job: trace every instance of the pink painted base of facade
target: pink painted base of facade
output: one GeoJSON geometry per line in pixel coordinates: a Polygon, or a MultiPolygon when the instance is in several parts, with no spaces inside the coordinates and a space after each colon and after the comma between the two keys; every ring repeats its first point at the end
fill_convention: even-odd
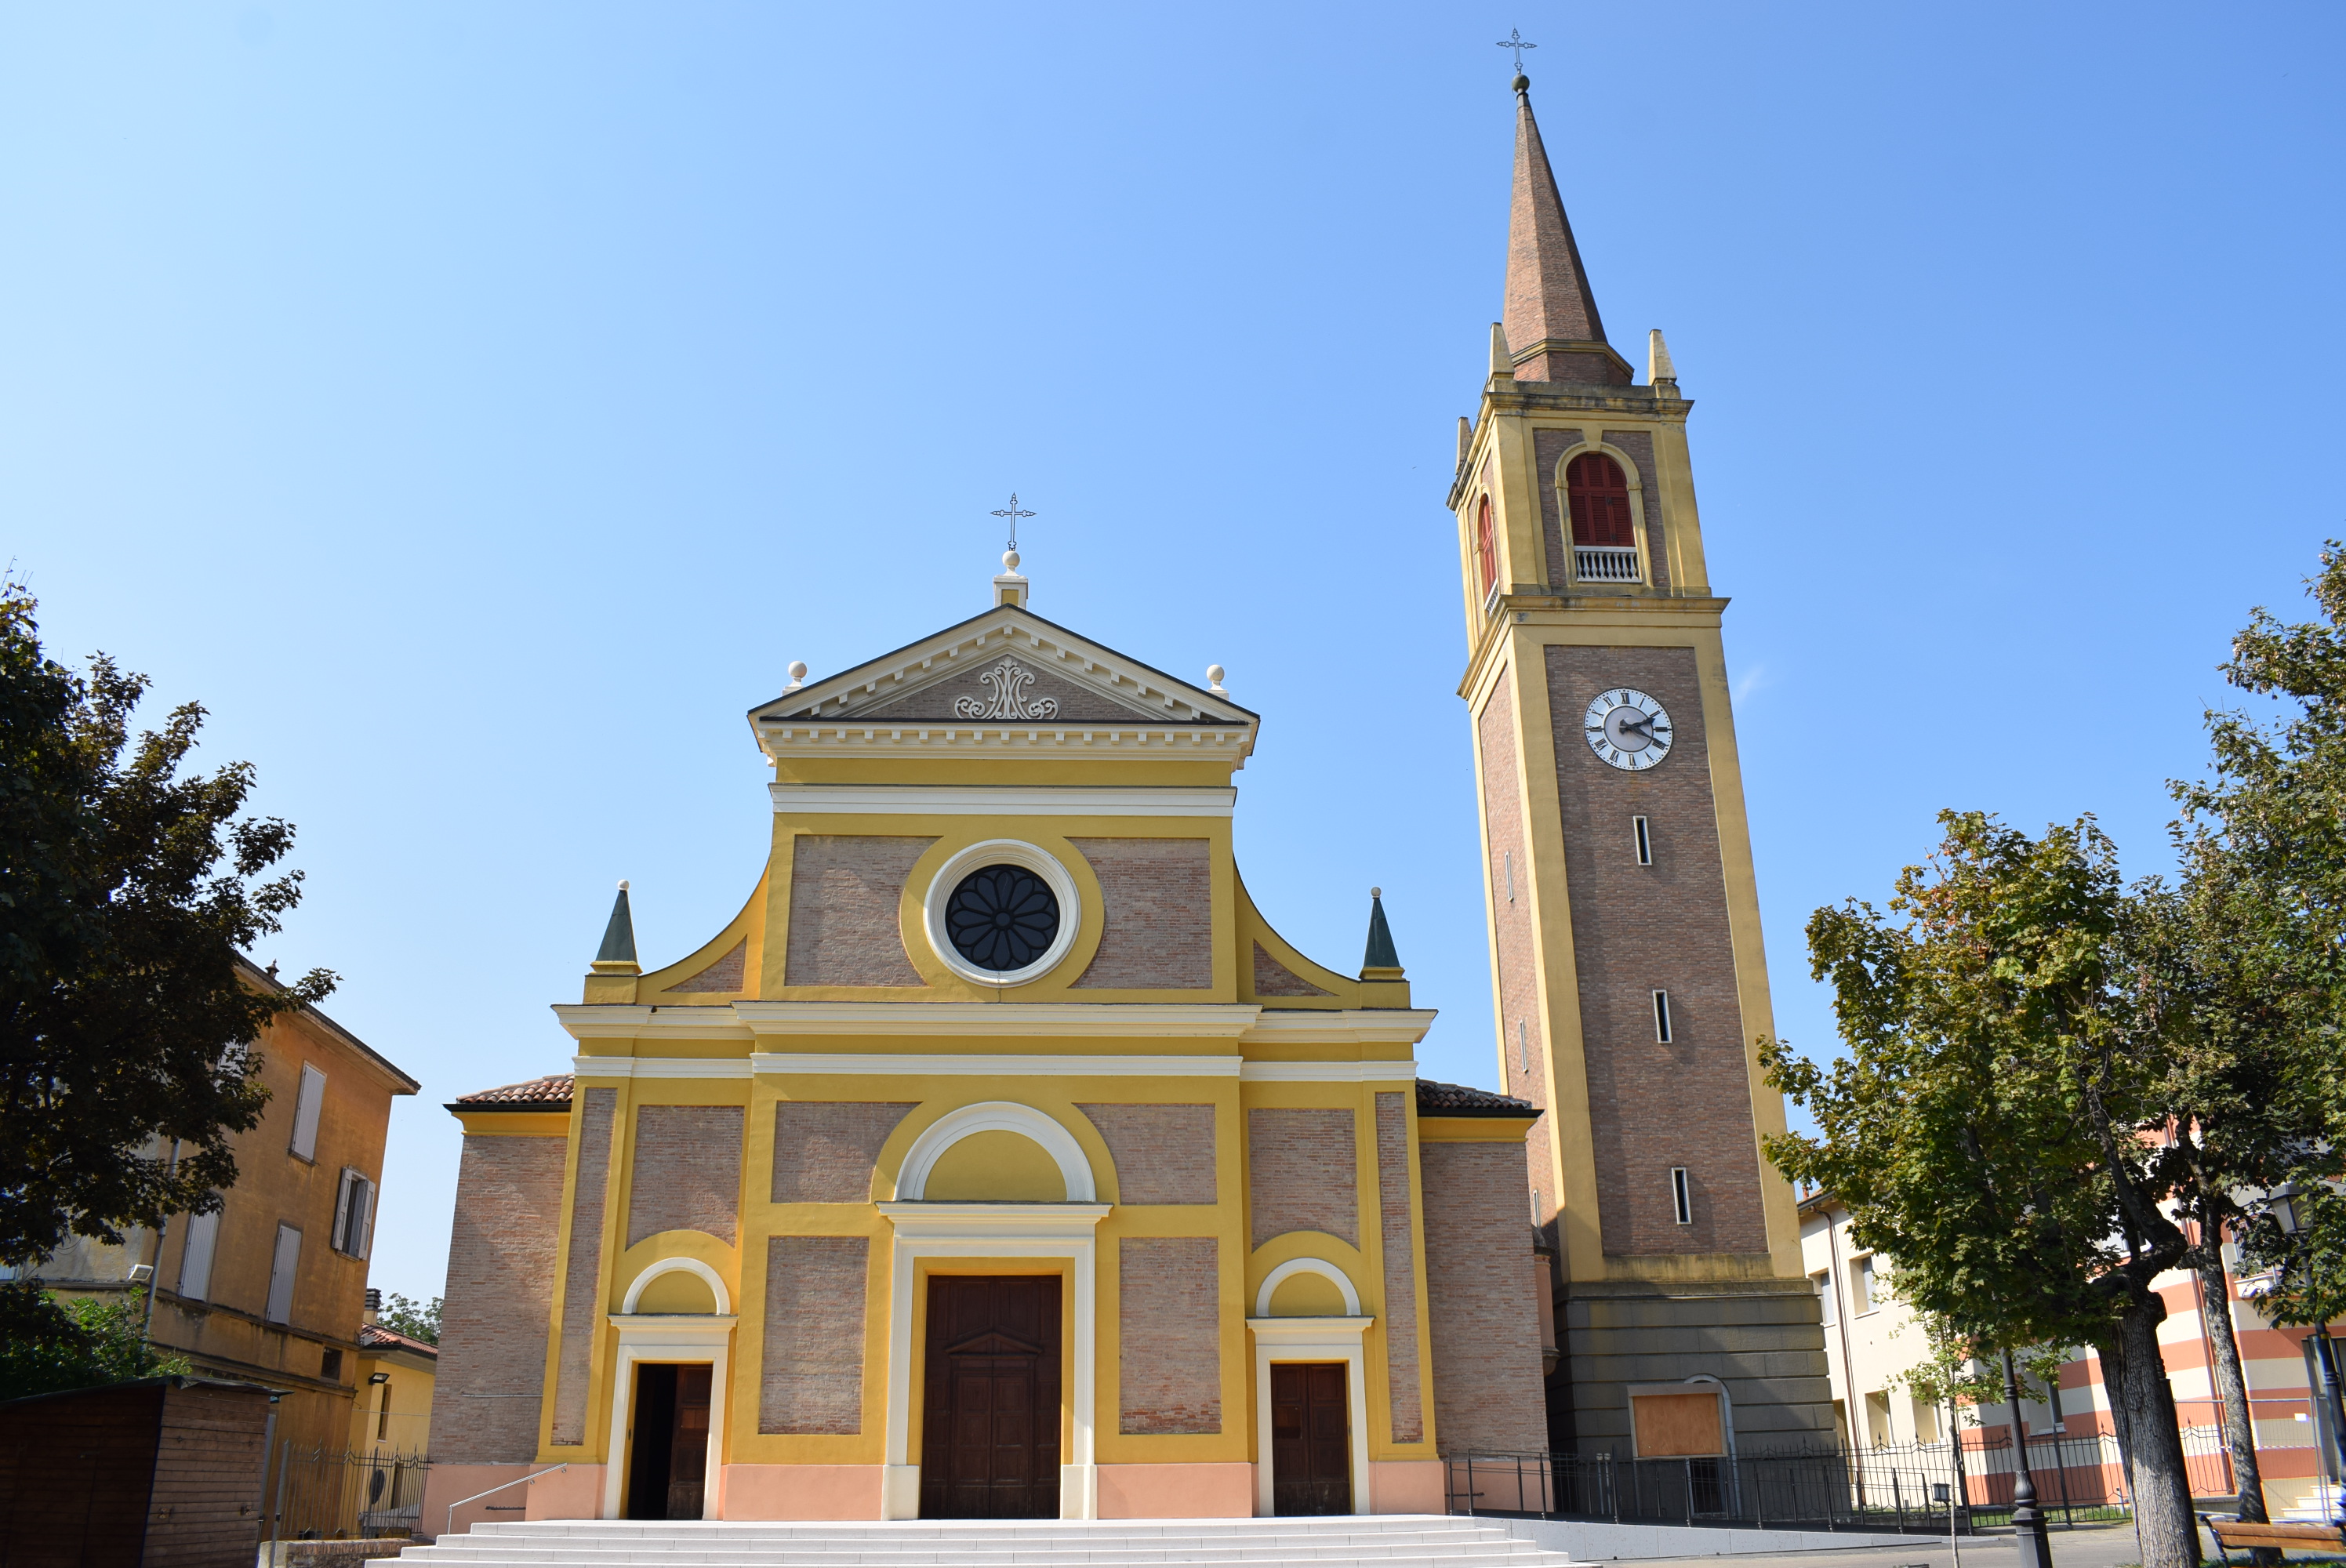
{"type": "MultiPolygon", "coordinates": [[[[523,1477],[540,1467],[526,1463],[479,1464],[434,1463],[428,1473],[417,1531],[420,1536],[437,1536],[448,1529],[449,1507],[458,1500],[523,1477]]],[[[528,1487],[516,1487],[456,1509],[453,1529],[460,1533],[483,1522],[522,1517],[518,1512],[490,1512],[488,1504],[518,1505],[528,1487]]]]}
{"type": "Polygon", "coordinates": [[[720,1518],[737,1521],[876,1521],[882,1517],[883,1467],[879,1465],[729,1464],[721,1467],[720,1518]]]}
{"type": "MultiPolygon", "coordinates": [[[[606,1474],[604,1464],[572,1464],[569,1468],[531,1482],[526,1488],[515,1490],[526,1492],[526,1512],[522,1516],[528,1520],[594,1519],[600,1517],[606,1474]]],[[[490,1499],[495,1502],[514,1500],[490,1499]]]]}
{"type": "Polygon", "coordinates": [[[1255,1466],[1249,1461],[1180,1464],[1115,1464],[1100,1466],[1097,1471],[1097,1517],[1104,1519],[1244,1518],[1254,1513],[1255,1466]]]}
{"type": "Polygon", "coordinates": [[[1371,1461],[1371,1512],[1376,1513],[1408,1513],[1440,1514],[1447,1512],[1444,1466],[1439,1460],[1371,1461]]]}

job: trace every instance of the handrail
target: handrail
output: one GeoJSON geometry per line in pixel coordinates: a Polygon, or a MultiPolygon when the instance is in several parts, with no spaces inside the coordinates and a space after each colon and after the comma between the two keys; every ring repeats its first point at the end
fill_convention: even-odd
{"type": "Polygon", "coordinates": [[[452,1503],[448,1506],[444,1534],[453,1532],[453,1514],[457,1508],[521,1483],[567,1469],[568,1461],[547,1469],[517,1478],[452,1503]]]}

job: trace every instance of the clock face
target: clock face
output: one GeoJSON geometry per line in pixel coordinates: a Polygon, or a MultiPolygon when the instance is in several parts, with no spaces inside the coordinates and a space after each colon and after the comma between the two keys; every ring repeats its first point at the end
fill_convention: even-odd
{"type": "Polygon", "coordinates": [[[1642,770],[1656,766],[1669,753],[1673,737],[1671,720],[1660,703],[1650,696],[1632,688],[1612,688],[1598,695],[1586,708],[1584,734],[1592,748],[1602,760],[1624,770],[1642,770]]]}

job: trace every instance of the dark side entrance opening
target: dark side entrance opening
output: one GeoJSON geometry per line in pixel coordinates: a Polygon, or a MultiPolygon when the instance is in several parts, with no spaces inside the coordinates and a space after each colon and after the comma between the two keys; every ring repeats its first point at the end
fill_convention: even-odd
{"type": "Polygon", "coordinates": [[[698,1520],[702,1517],[710,1414],[711,1367],[708,1364],[638,1363],[625,1516],[638,1520],[698,1520]]]}

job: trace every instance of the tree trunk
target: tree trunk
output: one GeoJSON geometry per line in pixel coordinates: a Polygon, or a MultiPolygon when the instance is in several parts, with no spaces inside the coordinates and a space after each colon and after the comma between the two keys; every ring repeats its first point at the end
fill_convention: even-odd
{"type": "MultiPolygon", "coordinates": [[[[2229,1303],[2228,1283],[2220,1255],[2210,1253],[2198,1270],[2203,1320],[2211,1349],[2216,1387],[2220,1399],[2226,1439],[2238,1484],[2237,1515],[2244,1522],[2267,1522],[2267,1518],[2249,1405],[2229,1303]]],[[[2252,1563],[2275,1564],[2282,1561],[2279,1551],[2262,1547],[2252,1552],[2252,1563]]]]}
{"type": "Polygon", "coordinates": [[[2172,1396],[2156,1335],[2166,1308],[2156,1294],[2147,1292],[2128,1303],[2118,1321],[2118,1383],[2110,1390],[2114,1406],[2121,1408],[2131,1455],[2129,1474],[2142,1568],[2194,1568],[2200,1559],[2197,1528],[2172,1396]]]}

